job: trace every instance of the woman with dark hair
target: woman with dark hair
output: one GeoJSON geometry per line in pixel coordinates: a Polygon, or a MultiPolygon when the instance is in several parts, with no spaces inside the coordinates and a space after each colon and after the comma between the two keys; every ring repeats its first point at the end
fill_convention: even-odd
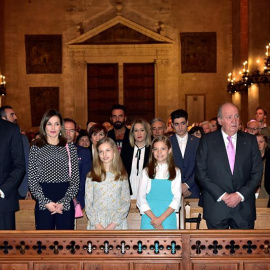
{"type": "Polygon", "coordinates": [[[43,116],[40,125],[40,138],[34,141],[30,149],[29,160],[28,182],[31,193],[36,200],[35,212],[36,230],[52,230],[56,229],[65,230],[70,230],[74,229],[74,208],[73,199],[77,194],[79,187],[79,181],[78,160],[76,148],[73,144],[67,144],[63,120],[61,114],[55,110],[48,110],[43,116]]]}
{"type": "Polygon", "coordinates": [[[132,122],[129,134],[129,140],[130,144],[124,144],[121,153],[121,157],[124,165],[129,177],[130,188],[131,194],[131,199],[137,199],[137,193],[140,179],[143,168],[147,165],[149,157],[151,138],[150,125],[143,119],[136,119],[132,122]]]}
{"type": "Polygon", "coordinates": [[[188,133],[191,135],[196,136],[194,137],[200,138],[205,134],[203,128],[200,126],[195,126],[191,128],[188,133]]]}
{"type": "Polygon", "coordinates": [[[270,153],[267,147],[267,136],[266,136],[262,134],[255,134],[256,137],[263,162],[264,168],[263,173],[262,180],[260,184],[260,187],[257,189],[256,194],[258,194],[258,198],[269,198],[268,205],[269,208],[270,206],[270,197],[269,199],[270,191],[270,153]]]}
{"type": "Polygon", "coordinates": [[[172,153],[172,146],[168,137],[160,136],[154,139],[151,146],[149,162],[145,169],[143,169],[138,192],[137,205],[142,215],[141,222],[141,229],[177,229],[176,211],[177,213],[179,211],[181,198],[181,173],[179,169],[175,167],[175,165],[172,153]]]}
{"type": "Polygon", "coordinates": [[[107,137],[107,128],[100,124],[95,124],[90,128],[89,132],[90,142],[91,140],[90,149],[92,160],[94,156],[95,148],[96,146],[98,141],[105,137],[107,137]]]}
{"type": "Polygon", "coordinates": [[[90,139],[88,133],[84,130],[83,130],[79,132],[79,134],[76,139],[76,144],[82,147],[86,148],[90,147],[90,139]]]}

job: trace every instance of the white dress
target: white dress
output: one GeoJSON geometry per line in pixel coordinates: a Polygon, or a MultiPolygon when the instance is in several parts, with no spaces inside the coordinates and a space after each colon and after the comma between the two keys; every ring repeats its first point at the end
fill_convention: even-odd
{"type": "Polygon", "coordinates": [[[87,230],[95,230],[95,224],[101,224],[105,228],[112,222],[117,224],[116,229],[120,230],[123,229],[128,229],[127,221],[127,217],[130,207],[130,192],[128,180],[120,181],[122,180],[114,181],[114,174],[107,172],[105,181],[99,182],[95,182],[90,178],[86,178],[85,201],[85,211],[87,215],[88,219],[88,223],[87,230]]]}

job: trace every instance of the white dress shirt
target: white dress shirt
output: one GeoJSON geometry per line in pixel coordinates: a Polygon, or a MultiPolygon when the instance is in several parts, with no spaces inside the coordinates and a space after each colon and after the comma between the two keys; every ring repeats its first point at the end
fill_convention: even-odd
{"type": "Polygon", "coordinates": [[[130,178],[131,187],[132,191],[131,199],[137,199],[137,195],[139,184],[141,177],[143,166],[145,154],[145,146],[140,148],[139,147],[135,145],[134,148],[132,163],[130,178]],[[137,165],[138,157],[137,153],[139,148],[141,151],[139,163],[139,169],[137,169],[137,165]],[[136,156],[137,154],[137,157],[136,156]]]}
{"type": "MultiPolygon", "coordinates": [[[[150,192],[151,188],[151,183],[152,179],[149,178],[146,169],[143,169],[138,192],[137,201],[137,205],[139,209],[141,214],[144,214],[145,211],[150,210],[151,210],[149,205],[146,199],[146,195],[150,192]]],[[[180,170],[176,167],[176,175],[175,179],[171,181],[171,191],[173,195],[173,197],[172,201],[168,207],[175,209],[175,212],[178,212],[181,205],[181,192],[182,194],[181,185],[181,174],[180,170]]],[[[168,164],[164,163],[166,164],[161,164],[157,165],[155,179],[168,179],[168,164]]]]}
{"type": "Polygon", "coordinates": [[[176,134],[176,136],[179,146],[183,159],[184,157],[185,151],[188,139],[188,133],[187,133],[182,137],[180,137],[180,136],[176,134]]]}

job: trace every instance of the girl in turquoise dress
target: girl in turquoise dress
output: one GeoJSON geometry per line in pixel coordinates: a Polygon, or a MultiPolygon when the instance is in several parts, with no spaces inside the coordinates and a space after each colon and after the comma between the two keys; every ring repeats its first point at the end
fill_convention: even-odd
{"type": "Polygon", "coordinates": [[[85,199],[85,209],[88,219],[88,224],[87,229],[92,230],[115,230],[128,229],[127,218],[130,206],[130,193],[127,173],[126,172],[121,160],[116,144],[112,139],[105,137],[97,142],[93,162],[93,169],[88,175],[86,180],[85,199]]]}
{"type": "Polygon", "coordinates": [[[177,213],[180,207],[181,195],[181,174],[179,169],[175,167],[172,153],[172,149],[170,141],[166,136],[159,136],[153,140],[150,152],[149,164],[143,171],[139,186],[138,192],[137,205],[142,215],[141,222],[141,229],[177,229],[176,211],[177,213]]]}

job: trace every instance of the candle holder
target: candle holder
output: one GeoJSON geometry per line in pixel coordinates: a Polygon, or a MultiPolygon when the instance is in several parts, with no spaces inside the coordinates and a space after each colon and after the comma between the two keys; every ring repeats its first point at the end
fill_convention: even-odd
{"type": "Polygon", "coordinates": [[[6,84],[5,77],[6,76],[2,75],[0,77],[0,94],[1,96],[5,96],[6,94],[6,84]]]}
{"type": "Polygon", "coordinates": [[[259,84],[270,84],[270,57],[267,52],[266,54],[264,70],[265,71],[261,72],[258,69],[251,73],[247,70],[245,68],[246,63],[247,65],[247,61],[243,63],[244,67],[241,79],[237,81],[228,79],[227,90],[229,93],[233,94],[237,92],[247,92],[249,87],[254,83],[259,84]]]}

